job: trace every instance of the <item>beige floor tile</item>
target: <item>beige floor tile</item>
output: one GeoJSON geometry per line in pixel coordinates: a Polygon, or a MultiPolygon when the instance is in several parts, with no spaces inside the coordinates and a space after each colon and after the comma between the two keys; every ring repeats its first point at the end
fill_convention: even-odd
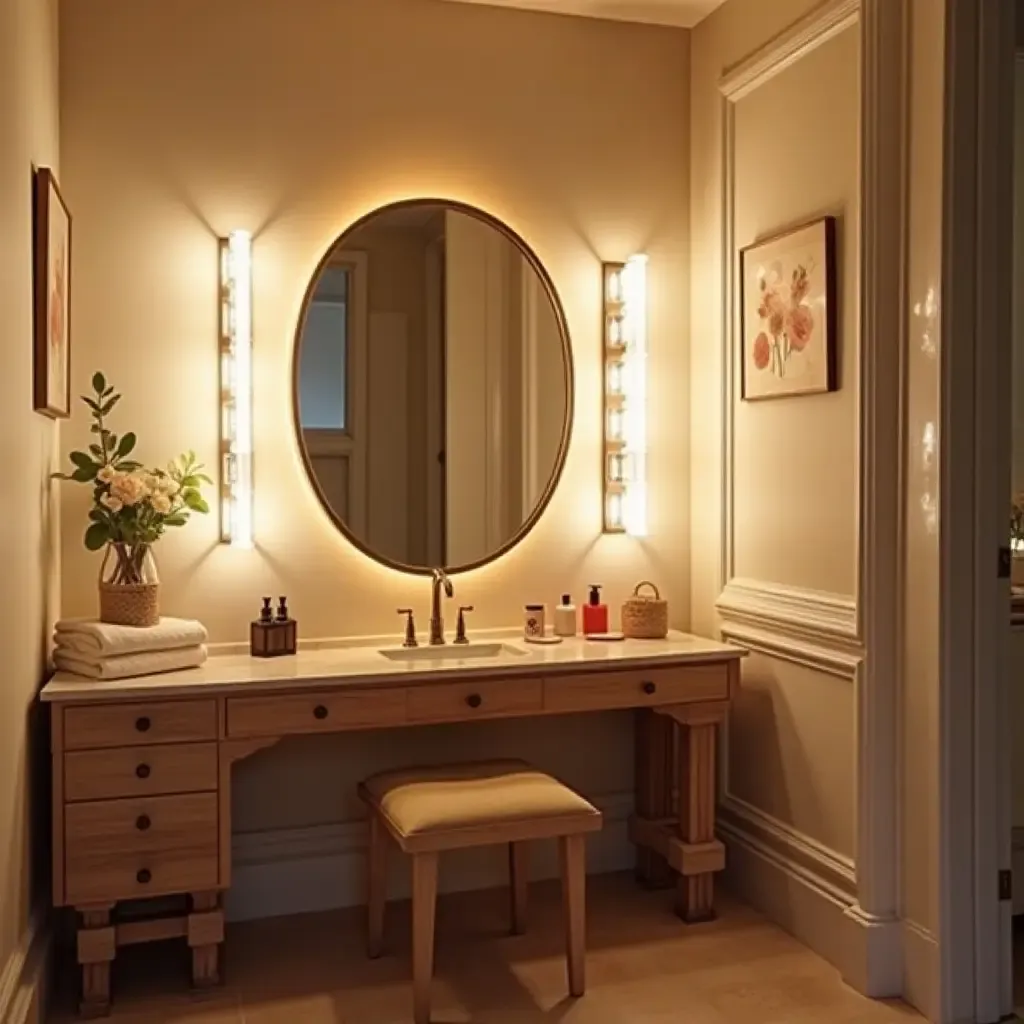
{"type": "MultiPolygon", "coordinates": [[[[434,998],[434,1024],[813,1024],[914,1024],[922,1019],[904,1006],[865,1000],[843,984],[836,970],[744,905],[722,896],[719,921],[687,928],[671,912],[671,893],[639,891],[628,876],[592,878],[589,893],[587,995],[578,1001],[567,998],[559,887],[542,882],[531,889],[530,929],[525,936],[509,936],[504,892],[467,893],[443,898],[439,907],[434,998]]],[[[126,950],[116,966],[114,1024],[408,1024],[411,1012],[408,903],[389,906],[385,955],[373,962],[365,957],[361,909],[245,923],[229,927],[225,962],[226,986],[212,993],[189,994],[182,950],[173,944],[126,950]]]]}

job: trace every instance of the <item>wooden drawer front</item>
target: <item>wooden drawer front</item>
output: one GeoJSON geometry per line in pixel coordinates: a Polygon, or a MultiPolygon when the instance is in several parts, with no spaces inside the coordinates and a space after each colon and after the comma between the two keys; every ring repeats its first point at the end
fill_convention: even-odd
{"type": "Polygon", "coordinates": [[[112,747],[139,744],[215,740],[217,736],[216,702],[211,699],[69,707],[64,712],[64,745],[67,750],[112,747]]]}
{"type": "Polygon", "coordinates": [[[65,807],[66,903],[73,904],[118,900],[215,888],[218,881],[218,840],[217,795],[212,793],[72,804],[65,807]]]}
{"type": "Polygon", "coordinates": [[[549,677],[544,682],[544,710],[564,712],[677,704],[711,700],[724,700],[728,698],[728,670],[726,665],[696,665],[685,667],[603,672],[549,677]]]}
{"type": "Polygon", "coordinates": [[[538,713],[543,709],[543,682],[539,679],[522,679],[516,680],[487,681],[429,684],[410,688],[408,692],[408,720],[418,722],[469,720],[479,718],[538,713]]]}
{"type": "Polygon", "coordinates": [[[64,758],[64,795],[68,802],[193,792],[217,789],[218,774],[217,743],[204,743],[130,747],[67,753],[64,758]]]}
{"type": "Polygon", "coordinates": [[[406,719],[406,692],[404,688],[386,688],[378,690],[359,690],[348,692],[311,692],[298,695],[231,698],[227,700],[227,735],[232,738],[270,736],[298,733],[311,733],[402,724],[406,719]]]}

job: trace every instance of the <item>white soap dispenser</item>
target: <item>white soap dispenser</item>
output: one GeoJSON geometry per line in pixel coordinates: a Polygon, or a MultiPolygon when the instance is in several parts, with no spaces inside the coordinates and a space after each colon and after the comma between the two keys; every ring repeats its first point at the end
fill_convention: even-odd
{"type": "Polygon", "coordinates": [[[559,605],[555,607],[554,614],[553,631],[555,635],[565,637],[575,636],[577,632],[577,610],[571,599],[571,595],[563,594],[559,605]]]}

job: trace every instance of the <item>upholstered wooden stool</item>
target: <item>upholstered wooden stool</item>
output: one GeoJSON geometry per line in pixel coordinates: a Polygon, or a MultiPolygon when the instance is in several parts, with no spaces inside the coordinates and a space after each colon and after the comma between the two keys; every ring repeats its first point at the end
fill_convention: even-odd
{"type": "Polygon", "coordinates": [[[412,768],[378,774],[360,783],[359,794],[369,807],[368,912],[368,953],[372,957],[380,956],[386,903],[387,835],[404,851],[412,855],[412,920],[414,1021],[418,1024],[429,1022],[439,852],[461,848],[509,843],[512,932],[519,933],[525,929],[528,875],[527,841],[555,837],[559,839],[564,897],[569,991],[575,997],[585,990],[585,834],[601,828],[601,813],[573,790],[522,761],[506,760],[436,767],[412,768]]]}

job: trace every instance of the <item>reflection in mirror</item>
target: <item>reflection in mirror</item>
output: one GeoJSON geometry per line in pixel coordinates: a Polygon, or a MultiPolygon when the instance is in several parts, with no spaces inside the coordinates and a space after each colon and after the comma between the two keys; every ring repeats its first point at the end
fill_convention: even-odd
{"type": "Polygon", "coordinates": [[[415,200],[386,207],[362,219],[332,246],[310,284],[297,334],[295,376],[297,426],[307,467],[326,509],[354,542],[377,559],[416,571],[440,565],[454,570],[490,560],[521,537],[544,509],[564,461],[572,404],[571,360],[563,317],[552,287],[535,258],[513,234],[491,218],[466,206],[415,200]]]}

